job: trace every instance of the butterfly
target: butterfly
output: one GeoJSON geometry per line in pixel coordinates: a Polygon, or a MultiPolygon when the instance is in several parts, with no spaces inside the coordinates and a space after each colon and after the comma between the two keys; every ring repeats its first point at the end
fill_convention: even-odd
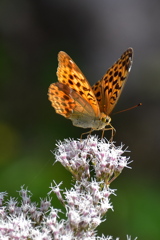
{"type": "Polygon", "coordinates": [[[58,52],[58,67],[57,72],[58,82],[52,83],[49,87],[48,94],[48,98],[57,113],[71,120],[74,126],[85,128],[91,128],[90,132],[97,130],[102,130],[103,135],[105,130],[112,130],[112,138],[116,129],[111,125],[111,119],[110,115],[117,102],[119,98],[132,66],[133,52],[133,48],[128,48],[116,62],[110,67],[102,78],[96,84],[91,87],[89,83],[81,71],[68,54],[62,51],[58,52]]]}

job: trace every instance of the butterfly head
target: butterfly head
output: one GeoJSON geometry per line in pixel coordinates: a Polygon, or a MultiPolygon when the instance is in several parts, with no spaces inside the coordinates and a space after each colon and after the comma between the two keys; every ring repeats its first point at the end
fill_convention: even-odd
{"type": "Polygon", "coordinates": [[[102,112],[101,115],[100,120],[98,126],[97,130],[98,129],[101,130],[99,129],[104,129],[106,125],[110,125],[111,119],[109,116],[102,112]]]}
{"type": "Polygon", "coordinates": [[[105,113],[101,113],[101,120],[104,124],[105,122],[105,125],[107,125],[111,122],[111,118],[107,115],[105,113]]]}

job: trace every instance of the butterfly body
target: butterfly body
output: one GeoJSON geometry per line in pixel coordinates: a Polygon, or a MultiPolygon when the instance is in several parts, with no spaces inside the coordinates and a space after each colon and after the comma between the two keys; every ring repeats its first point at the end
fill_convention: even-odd
{"type": "Polygon", "coordinates": [[[91,87],[89,83],[81,71],[78,67],[69,56],[69,55],[62,51],[58,55],[58,61],[59,63],[57,71],[58,82],[51,84],[49,88],[48,95],[52,105],[55,109],[57,113],[71,120],[74,126],[85,128],[91,128],[91,130],[108,130],[105,128],[108,124],[109,129],[114,129],[110,123],[111,119],[109,115],[110,115],[118,100],[125,83],[132,64],[132,58],[133,52],[132,48],[128,48],[122,55],[114,65],[110,68],[108,70],[101,80],[91,87]]]}
{"type": "Polygon", "coordinates": [[[99,130],[104,129],[106,125],[109,125],[111,118],[108,116],[104,114],[100,114],[100,116],[98,117],[92,117],[94,116],[88,117],[88,115],[84,116],[81,118],[82,117],[77,117],[76,114],[73,114],[71,118],[73,125],[78,127],[85,128],[90,128],[94,130],[99,130]]]}

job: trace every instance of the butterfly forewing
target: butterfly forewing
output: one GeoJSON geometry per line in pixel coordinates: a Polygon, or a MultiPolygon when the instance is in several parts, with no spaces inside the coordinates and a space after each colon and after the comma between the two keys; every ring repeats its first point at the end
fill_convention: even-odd
{"type": "Polygon", "coordinates": [[[79,95],[79,100],[83,99],[83,108],[86,108],[88,105],[89,113],[90,115],[94,117],[94,116],[98,117],[100,114],[99,106],[97,102],[97,100],[90,85],[79,68],[69,56],[69,55],[62,51],[60,51],[58,55],[58,61],[59,63],[57,71],[58,81],[66,85],[77,93],[78,93],[77,98],[79,95]]]}
{"type": "Polygon", "coordinates": [[[123,88],[126,81],[131,68],[132,62],[133,53],[133,49],[129,47],[123,54],[114,65],[110,68],[108,70],[101,80],[96,83],[92,88],[95,95],[97,99],[99,105],[100,111],[105,113],[106,115],[110,115],[110,114],[115,106],[119,98],[123,88]]]}

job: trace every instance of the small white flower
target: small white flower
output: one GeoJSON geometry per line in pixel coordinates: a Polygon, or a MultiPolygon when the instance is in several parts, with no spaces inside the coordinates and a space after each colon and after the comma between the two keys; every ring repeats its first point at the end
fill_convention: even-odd
{"type": "Polygon", "coordinates": [[[4,198],[8,195],[6,192],[0,192],[0,208],[2,206],[4,198]]]}
{"type": "Polygon", "coordinates": [[[74,210],[72,210],[70,209],[67,215],[68,215],[68,219],[70,223],[70,225],[71,225],[73,229],[78,229],[80,221],[80,217],[79,212],[77,212],[74,210]]]}

